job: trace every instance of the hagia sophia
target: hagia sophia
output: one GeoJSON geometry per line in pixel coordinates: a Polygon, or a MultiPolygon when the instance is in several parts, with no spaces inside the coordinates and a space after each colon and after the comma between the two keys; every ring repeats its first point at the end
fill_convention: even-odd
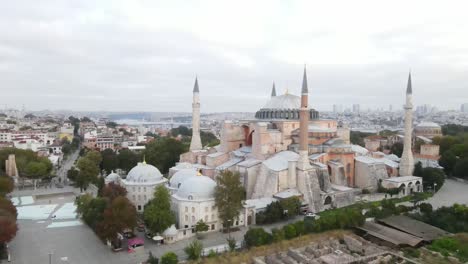
{"type": "Polygon", "coordinates": [[[169,171],[168,180],[153,166],[142,162],[129,172],[125,180],[110,174],[106,179],[117,182],[126,188],[128,192],[127,196],[136,206],[138,211],[143,211],[143,206],[149,200],[156,185],[164,185],[170,190],[172,197],[172,209],[175,213],[177,223],[163,233],[169,243],[194,235],[193,227],[200,219],[207,223],[210,231],[220,230],[223,224],[219,221],[214,199],[215,179],[223,171],[228,170],[239,173],[247,196],[238,219],[234,220],[233,226],[241,226],[255,224],[255,213],[262,210],[271,202],[294,196],[301,198],[303,210],[314,213],[333,208],[346,206],[356,202],[356,198],[363,190],[376,191],[379,184],[387,188],[400,188],[403,194],[422,191],[422,178],[412,176],[414,165],[411,147],[412,123],[412,98],[411,76],[409,76],[406,94],[404,151],[401,160],[394,155],[376,154],[360,146],[350,144],[350,129],[334,120],[320,119],[319,112],[309,107],[307,71],[304,67],[300,97],[288,92],[278,96],[274,84],[269,99],[255,114],[255,118],[250,120],[224,121],[218,147],[203,148],[200,138],[200,90],[197,78],[193,89],[192,134],[190,150],[180,156],[180,161],[169,171]]]}

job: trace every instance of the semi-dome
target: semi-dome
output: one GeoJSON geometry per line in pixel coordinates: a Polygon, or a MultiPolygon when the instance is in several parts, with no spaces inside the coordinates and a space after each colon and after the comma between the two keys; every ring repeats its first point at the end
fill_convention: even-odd
{"type": "Polygon", "coordinates": [[[214,198],[214,191],[216,186],[216,182],[209,177],[200,175],[196,177],[191,177],[184,181],[182,183],[179,189],[175,195],[177,198],[189,200],[205,200],[214,198]]]}
{"type": "Polygon", "coordinates": [[[147,162],[141,162],[143,163],[138,163],[135,167],[130,170],[126,178],[126,181],[131,182],[144,182],[148,183],[162,181],[163,177],[159,170],[154,166],[146,163],[147,162]]]}
{"type": "Polygon", "coordinates": [[[196,169],[192,168],[193,169],[182,169],[178,171],[170,178],[169,182],[169,186],[172,188],[179,188],[180,185],[186,180],[191,177],[193,177],[197,176],[198,173],[196,169]]]}
{"type": "Polygon", "coordinates": [[[263,108],[268,109],[299,109],[301,105],[301,98],[298,96],[287,93],[287,94],[282,95],[278,96],[273,96],[266,104],[263,108]]]}

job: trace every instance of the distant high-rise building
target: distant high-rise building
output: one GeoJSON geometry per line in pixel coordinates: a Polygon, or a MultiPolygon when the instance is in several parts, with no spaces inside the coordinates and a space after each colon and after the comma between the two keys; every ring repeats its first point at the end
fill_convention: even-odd
{"type": "MultiPolygon", "coordinates": [[[[338,111],[338,107],[335,103],[333,106],[333,113],[337,113],[338,111]]],[[[462,108],[463,110],[463,106],[462,104],[462,108]]]]}
{"type": "Polygon", "coordinates": [[[390,103],[389,108],[389,112],[392,112],[393,108],[392,110],[392,105],[390,103]]]}
{"type": "Polygon", "coordinates": [[[353,108],[351,109],[353,109],[353,113],[357,113],[357,115],[360,111],[360,105],[358,104],[353,104],[353,108]]]}
{"type": "Polygon", "coordinates": [[[468,113],[468,103],[465,103],[461,105],[461,110],[460,108],[461,112],[468,113]]]}

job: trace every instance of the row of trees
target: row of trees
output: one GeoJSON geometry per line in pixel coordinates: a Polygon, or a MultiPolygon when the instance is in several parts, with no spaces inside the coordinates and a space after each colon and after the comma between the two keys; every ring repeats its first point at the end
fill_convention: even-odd
{"type": "Polygon", "coordinates": [[[434,143],[440,146],[440,150],[441,156],[439,160],[439,164],[443,167],[447,175],[464,178],[468,179],[468,126],[455,125],[451,124],[452,125],[445,125],[441,128],[445,136],[439,137],[435,137],[433,140],[434,143]]]}
{"type": "Polygon", "coordinates": [[[118,238],[118,234],[123,232],[127,229],[133,230],[137,225],[137,216],[135,207],[126,197],[126,190],[122,187],[111,183],[103,187],[100,196],[94,198],[90,195],[86,194],[78,197],[76,201],[77,207],[77,211],[81,216],[84,222],[93,229],[100,239],[104,242],[110,241],[113,246],[118,247],[120,246],[120,241],[118,238]]]}
{"type": "Polygon", "coordinates": [[[305,234],[321,232],[334,229],[346,229],[361,225],[365,222],[365,217],[361,214],[361,210],[357,208],[342,208],[338,209],[322,212],[319,219],[315,219],[307,217],[305,219],[286,225],[279,229],[272,229],[271,234],[262,228],[250,228],[244,236],[244,240],[245,244],[248,248],[257,246],[266,245],[274,242],[278,242],[285,239],[291,239],[305,234]]]}
{"type": "Polygon", "coordinates": [[[417,214],[412,214],[411,216],[418,220],[420,220],[429,224],[435,226],[452,233],[468,232],[468,206],[461,204],[455,204],[449,207],[441,207],[433,211],[432,208],[425,204],[420,204],[424,208],[420,208],[421,213],[417,214]]]}
{"type": "Polygon", "coordinates": [[[277,222],[283,220],[287,219],[292,216],[300,214],[300,210],[301,202],[298,197],[292,197],[273,202],[266,207],[265,211],[256,214],[256,224],[268,224],[277,222]]]}
{"type": "Polygon", "coordinates": [[[86,154],[78,159],[77,166],[78,170],[73,167],[67,172],[67,177],[75,183],[77,187],[79,187],[81,191],[86,190],[89,184],[93,183],[98,185],[102,185],[103,178],[98,176],[100,172],[100,165],[102,161],[102,155],[97,151],[88,151],[86,154]]]}
{"type": "Polygon", "coordinates": [[[10,200],[5,196],[9,193],[13,191],[14,185],[12,179],[6,176],[0,176],[0,259],[4,258],[5,249],[5,245],[15,237],[18,230],[17,221],[17,212],[16,208],[10,200]]]}
{"type": "Polygon", "coordinates": [[[47,178],[51,177],[51,173],[54,167],[47,157],[39,157],[36,153],[31,150],[25,150],[13,148],[6,148],[0,150],[0,167],[0,171],[5,172],[5,162],[10,154],[14,154],[19,175],[19,176],[35,180],[47,178]]]}
{"type": "Polygon", "coordinates": [[[446,176],[443,170],[429,167],[423,168],[421,162],[417,162],[415,166],[413,174],[416,176],[422,177],[423,181],[423,186],[425,190],[431,189],[435,187],[435,191],[438,191],[443,185],[445,181],[446,176]]]}
{"type": "MultiPolygon", "coordinates": [[[[182,140],[186,145],[188,144],[189,146],[191,139],[192,133],[192,129],[190,129],[184,126],[178,126],[180,127],[171,129],[170,134],[173,137],[178,137],[179,135],[182,136],[182,140]]],[[[218,145],[220,142],[219,140],[214,134],[210,132],[200,131],[200,135],[203,147],[204,146],[206,146],[210,147],[218,145]]]]}

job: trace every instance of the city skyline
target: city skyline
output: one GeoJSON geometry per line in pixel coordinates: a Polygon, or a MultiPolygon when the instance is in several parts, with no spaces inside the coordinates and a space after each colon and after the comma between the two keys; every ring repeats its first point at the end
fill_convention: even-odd
{"type": "Polygon", "coordinates": [[[192,82],[198,75],[200,84],[201,112],[254,112],[263,106],[270,94],[272,83],[276,83],[277,94],[282,94],[287,90],[299,96],[303,64],[307,64],[310,86],[310,106],[319,110],[331,110],[334,104],[348,105],[361,104],[361,111],[393,105],[395,111],[400,109],[407,73],[411,69],[415,86],[415,105],[428,104],[444,109],[457,109],[468,100],[466,65],[468,38],[463,34],[468,28],[464,21],[463,4],[459,2],[444,3],[430,2],[394,2],[384,5],[368,1],[353,3],[294,1],[286,3],[278,1],[222,3],[207,0],[196,4],[144,2],[116,1],[105,3],[82,1],[74,4],[45,1],[40,6],[28,5],[16,1],[4,4],[0,14],[0,58],[0,82],[2,86],[2,103],[18,108],[24,105],[30,110],[57,109],[104,111],[190,112],[192,82]],[[331,9],[340,19],[329,16],[331,9]],[[338,3],[342,8],[336,9],[338,3]]]}

